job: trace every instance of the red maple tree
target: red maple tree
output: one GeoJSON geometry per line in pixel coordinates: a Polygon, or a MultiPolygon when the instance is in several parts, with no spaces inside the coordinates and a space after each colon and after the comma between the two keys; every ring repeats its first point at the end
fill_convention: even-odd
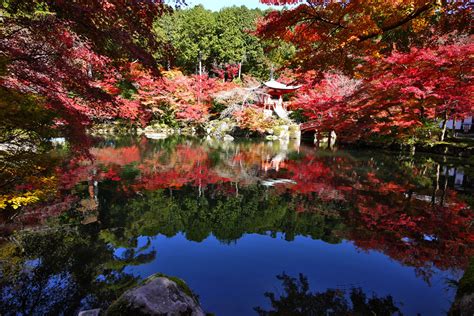
{"type": "Polygon", "coordinates": [[[150,52],[157,44],[152,35],[151,29],[154,19],[169,8],[161,1],[143,1],[131,2],[119,0],[95,1],[23,0],[10,0],[7,5],[2,6],[2,29],[0,38],[1,66],[0,86],[7,89],[12,89],[25,94],[33,94],[40,97],[45,108],[53,110],[68,127],[67,132],[73,138],[83,138],[85,125],[93,118],[107,119],[114,118],[139,119],[140,105],[137,101],[121,98],[117,84],[122,78],[119,67],[124,61],[135,59],[147,66],[156,74],[155,62],[150,52]]]}
{"type": "Polygon", "coordinates": [[[277,39],[289,42],[296,46],[296,56],[291,62],[292,66],[299,67],[302,71],[316,69],[323,71],[335,68],[351,73],[362,57],[380,54],[385,55],[390,53],[395,46],[399,49],[408,50],[412,47],[423,47],[434,36],[451,32],[455,30],[462,32],[469,32],[472,11],[468,0],[460,1],[415,0],[395,1],[358,0],[352,1],[291,0],[261,0],[262,3],[272,5],[292,5],[281,10],[270,11],[259,23],[257,30],[257,34],[264,39],[271,40],[277,39]]]}
{"type": "MultiPolygon", "coordinates": [[[[292,106],[303,109],[305,115],[314,122],[317,130],[327,132],[334,130],[338,135],[346,140],[351,140],[370,137],[372,135],[388,135],[401,138],[412,135],[427,122],[438,122],[463,118],[474,113],[474,91],[471,82],[473,78],[472,69],[474,62],[474,44],[471,37],[463,37],[451,43],[427,48],[414,48],[408,53],[394,52],[386,57],[366,57],[366,64],[358,69],[363,80],[353,79],[342,74],[326,73],[323,79],[315,84],[308,83],[296,96],[292,106]]],[[[305,75],[316,77],[311,71],[305,75]]]]}

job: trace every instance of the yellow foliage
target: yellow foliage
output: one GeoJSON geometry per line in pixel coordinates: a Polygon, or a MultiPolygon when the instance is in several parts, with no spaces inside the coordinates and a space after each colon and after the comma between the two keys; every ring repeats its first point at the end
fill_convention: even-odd
{"type": "Polygon", "coordinates": [[[7,277],[13,275],[18,272],[17,269],[21,269],[24,259],[21,255],[21,251],[19,245],[13,242],[7,242],[0,245],[0,262],[2,262],[2,277],[7,277]]]}
{"type": "Polygon", "coordinates": [[[166,78],[170,79],[174,79],[174,78],[183,76],[183,74],[181,70],[174,68],[168,71],[162,71],[163,76],[166,78]]]}
{"type": "Polygon", "coordinates": [[[419,32],[425,29],[429,26],[429,21],[428,21],[425,19],[417,19],[412,22],[412,27],[413,31],[418,32],[419,32]]]}
{"type": "Polygon", "coordinates": [[[11,197],[12,196],[1,196],[0,199],[0,209],[4,209],[9,205],[14,209],[18,209],[19,207],[38,202],[40,199],[39,195],[40,196],[42,195],[42,191],[38,190],[34,190],[36,191],[26,193],[11,197]]]}
{"type": "Polygon", "coordinates": [[[38,202],[47,198],[52,195],[56,192],[57,184],[57,180],[55,176],[49,177],[42,177],[40,178],[32,177],[28,179],[33,185],[37,187],[41,187],[41,189],[36,189],[25,192],[18,192],[0,196],[0,209],[5,209],[9,206],[13,208],[13,209],[17,209],[23,206],[30,205],[38,202]]]}
{"type": "Polygon", "coordinates": [[[266,118],[262,109],[252,107],[248,107],[243,110],[235,114],[237,120],[240,128],[263,133],[267,130],[274,127],[279,124],[271,117],[266,118]]]}

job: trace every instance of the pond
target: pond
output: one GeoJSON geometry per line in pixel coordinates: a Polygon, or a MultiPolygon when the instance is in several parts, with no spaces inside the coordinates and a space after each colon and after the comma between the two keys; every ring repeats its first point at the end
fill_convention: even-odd
{"type": "Polygon", "coordinates": [[[371,150],[327,150],[293,142],[224,142],[176,137],[157,141],[131,138],[101,141],[90,149],[90,156],[72,157],[63,153],[50,154],[55,158],[41,160],[54,165],[53,183],[45,201],[27,206],[18,214],[4,213],[0,230],[1,294],[0,315],[71,315],[83,309],[105,308],[127,289],[154,273],[162,273],[182,278],[198,296],[204,311],[218,315],[250,315],[272,309],[269,292],[274,294],[281,313],[295,305],[303,304],[344,311],[354,309],[377,310],[381,316],[399,311],[406,315],[443,315],[449,311],[455,298],[457,281],[461,279],[472,255],[472,237],[474,169],[460,160],[439,156],[420,155],[408,156],[397,153],[371,150]]]}

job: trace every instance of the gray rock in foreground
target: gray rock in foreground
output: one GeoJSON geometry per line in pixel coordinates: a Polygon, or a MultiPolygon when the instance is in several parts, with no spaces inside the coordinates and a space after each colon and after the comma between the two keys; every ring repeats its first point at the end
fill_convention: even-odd
{"type": "Polygon", "coordinates": [[[99,316],[100,314],[101,309],[94,309],[92,310],[88,310],[79,312],[78,316],[99,316]]]}
{"type": "Polygon", "coordinates": [[[470,316],[474,315],[474,293],[468,293],[456,299],[453,305],[449,314],[449,315],[470,316]]]}
{"type": "Polygon", "coordinates": [[[166,277],[150,277],[143,285],[134,288],[127,291],[114,303],[110,307],[107,311],[107,315],[166,315],[173,316],[178,315],[203,316],[205,315],[197,300],[183,281],[175,278],[176,282],[166,277]]]}

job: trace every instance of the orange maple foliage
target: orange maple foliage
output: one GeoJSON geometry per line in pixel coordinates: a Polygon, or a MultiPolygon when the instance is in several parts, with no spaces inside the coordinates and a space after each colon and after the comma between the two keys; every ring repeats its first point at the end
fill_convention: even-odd
{"type": "Polygon", "coordinates": [[[333,67],[351,72],[363,56],[377,56],[391,52],[395,46],[399,49],[405,50],[411,47],[423,45],[432,36],[446,33],[455,30],[462,31],[469,30],[471,9],[467,1],[409,0],[392,0],[388,1],[366,0],[347,1],[299,0],[261,0],[262,3],[272,5],[293,5],[289,8],[270,12],[258,25],[257,34],[266,40],[279,39],[293,43],[297,49],[297,54],[293,61],[294,66],[300,67],[305,70],[312,69],[326,70],[333,67]]]}

